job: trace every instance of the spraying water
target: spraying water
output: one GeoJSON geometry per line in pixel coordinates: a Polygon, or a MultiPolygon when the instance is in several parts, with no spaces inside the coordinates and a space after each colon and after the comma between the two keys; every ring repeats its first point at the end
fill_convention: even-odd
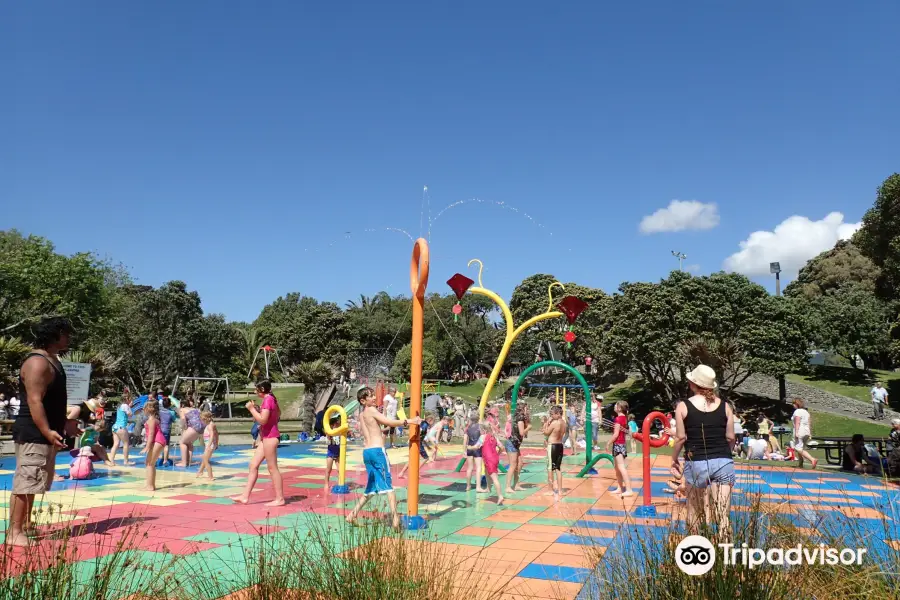
{"type": "MultiPolygon", "coordinates": [[[[508,210],[525,217],[535,225],[542,229],[546,229],[543,224],[539,222],[526,212],[504,202],[486,199],[474,198],[457,201],[443,208],[435,217],[431,222],[432,224],[437,222],[443,214],[459,206],[471,204],[490,204],[508,210]]],[[[550,235],[554,234],[550,231],[550,235]]]]}

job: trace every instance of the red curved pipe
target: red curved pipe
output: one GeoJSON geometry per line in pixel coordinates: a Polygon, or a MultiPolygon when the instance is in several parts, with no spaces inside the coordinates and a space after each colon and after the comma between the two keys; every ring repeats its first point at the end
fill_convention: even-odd
{"type": "Polygon", "coordinates": [[[644,419],[641,432],[637,432],[631,435],[634,439],[642,443],[643,461],[643,506],[651,506],[651,474],[650,449],[664,446],[668,444],[670,437],[667,432],[669,425],[669,419],[662,413],[657,410],[648,414],[644,419]],[[654,421],[659,420],[663,423],[663,428],[662,435],[656,439],[651,439],[650,434],[650,430],[654,421]]]}

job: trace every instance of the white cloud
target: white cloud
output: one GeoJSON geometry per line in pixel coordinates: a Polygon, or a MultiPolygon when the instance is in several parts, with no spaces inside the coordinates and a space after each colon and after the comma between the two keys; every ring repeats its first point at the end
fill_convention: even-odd
{"type": "Polygon", "coordinates": [[[679,200],[672,200],[668,207],[656,210],[653,214],[643,217],[639,226],[641,233],[648,234],[664,232],[675,232],[687,230],[708,230],[717,226],[720,221],[717,205],[713,203],[704,203],[694,200],[687,201],[679,200]]]}
{"type": "Polygon", "coordinates": [[[729,256],[724,262],[724,269],[752,276],[769,275],[769,262],[779,262],[783,273],[791,275],[796,274],[807,261],[820,253],[833,247],[837,241],[849,238],[860,227],[860,223],[845,223],[843,214],[839,212],[831,212],[823,220],[813,221],[806,217],[794,215],[788,218],[775,227],[773,231],[755,231],[744,241],[740,242],[740,251],[729,256]]]}

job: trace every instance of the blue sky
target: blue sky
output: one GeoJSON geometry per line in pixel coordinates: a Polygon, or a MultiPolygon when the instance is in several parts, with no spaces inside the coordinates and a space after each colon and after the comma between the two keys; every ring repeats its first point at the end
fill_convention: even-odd
{"type": "Polygon", "coordinates": [[[691,269],[703,274],[728,266],[770,283],[761,271],[770,259],[797,265],[850,231],[873,201],[878,183],[898,169],[900,85],[895,25],[900,19],[900,3],[888,1],[557,3],[540,2],[372,3],[80,2],[3,3],[0,9],[0,225],[48,237],[65,253],[88,249],[123,262],[142,284],[181,279],[202,294],[205,310],[251,321],[265,304],[291,290],[338,302],[382,290],[408,294],[409,239],[389,227],[428,235],[428,217],[422,215],[424,185],[433,218],[448,204],[479,198],[448,210],[431,225],[432,289],[446,292],[445,280],[475,256],[486,262],[485,285],[507,296],[523,277],[541,271],[613,292],[621,281],[656,280],[678,265],[670,250],[686,252],[691,269]],[[748,238],[751,248],[730,260],[748,238]]]}

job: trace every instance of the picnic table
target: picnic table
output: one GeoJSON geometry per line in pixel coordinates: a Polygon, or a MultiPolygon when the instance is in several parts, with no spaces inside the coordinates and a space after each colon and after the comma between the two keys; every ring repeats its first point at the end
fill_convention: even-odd
{"type": "MultiPolygon", "coordinates": [[[[833,465],[842,465],[844,449],[852,442],[852,437],[814,437],[813,440],[820,443],[816,444],[811,444],[811,448],[821,448],[825,450],[826,458],[827,463],[833,465]]],[[[865,443],[874,445],[882,457],[888,457],[887,439],[874,438],[872,439],[866,439],[865,443]]]]}

